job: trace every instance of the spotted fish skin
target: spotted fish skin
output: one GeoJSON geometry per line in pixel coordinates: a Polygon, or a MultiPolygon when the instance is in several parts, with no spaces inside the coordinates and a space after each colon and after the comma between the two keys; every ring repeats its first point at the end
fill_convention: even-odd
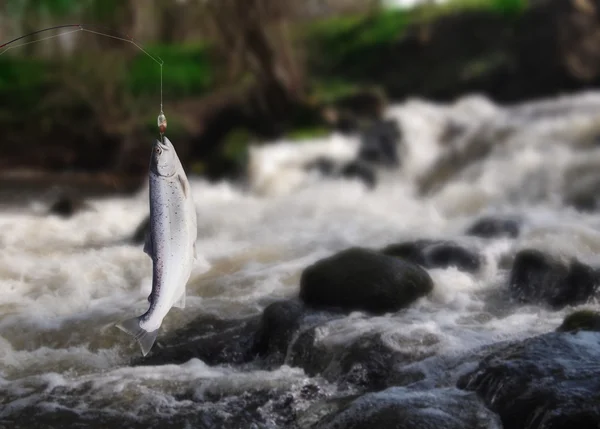
{"type": "Polygon", "coordinates": [[[148,354],[154,343],[163,320],[173,306],[181,308],[185,307],[186,286],[196,258],[195,244],[197,237],[197,226],[196,211],[187,177],[173,145],[168,138],[163,137],[163,141],[156,141],[152,149],[149,173],[150,228],[143,250],[149,255],[153,263],[153,273],[152,290],[148,299],[150,307],[143,315],[118,323],[117,327],[133,336],[139,343],[144,357],[148,354]]]}

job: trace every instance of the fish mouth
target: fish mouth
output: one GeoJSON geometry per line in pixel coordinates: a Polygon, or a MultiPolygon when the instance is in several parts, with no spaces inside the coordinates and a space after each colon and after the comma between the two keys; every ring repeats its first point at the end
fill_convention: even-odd
{"type": "Polygon", "coordinates": [[[159,140],[156,140],[155,142],[155,146],[157,146],[161,148],[163,150],[167,150],[169,149],[168,145],[166,145],[159,140]]]}

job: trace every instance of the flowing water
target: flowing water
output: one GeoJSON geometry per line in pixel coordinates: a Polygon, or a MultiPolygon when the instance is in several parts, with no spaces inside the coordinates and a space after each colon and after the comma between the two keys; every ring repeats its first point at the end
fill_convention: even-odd
{"type": "MultiPolygon", "coordinates": [[[[398,122],[403,132],[400,169],[379,169],[379,185],[371,191],[358,180],[327,179],[301,168],[304,162],[322,154],[337,159],[352,158],[357,151],[357,139],[336,135],[306,143],[279,142],[251,151],[249,182],[243,186],[227,183],[213,184],[190,178],[198,214],[198,252],[202,255],[190,277],[186,310],[172,309],[165,320],[158,340],[202,314],[227,319],[259,314],[269,302],[298,295],[299,274],[309,264],[349,246],[377,247],[415,238],[452,238],[480,250],[486,263],[475,275],[453,268],[428,270],[436,285],[432,293],[398,314],[373,317],[358,313],[330,322],[319,340],[333,348],[367,332],[380,332],[384,341],[398,350],[419,349],[433,355],[448,355],[505,339],[522,338],[555,329],[570,310],[553,311],[537,306],[507,306],[495,293],[505,287],[508,273],[501,259],[521,248],[534,247],[561,257],[575,256],[594,267],[600,265],[600,216],[594,212],[580,213],[563,202],[576,182],[593,178],[600,167],[600,147],[594,140],[600,129],[600,93],[586,93],[504,108],[479,97],[467,97],[447,106],[415,100],[391,107],[386,114],[398,122]],[[515,214],[524,218],[522,233],[517,239],[482,240],[464,236],[464,230],[482,214],[515,214]],[[434,163],[452,151],[456,163],[488,149],[425,196],[418,194],[419,185],[434,163]],[[460,131],[447,138],[448,126],[460,131]],[[430,334],[435,340],[424,344],[422,339],[430,334]]],[[[0,218],[0,427],[17,427],[22,410],[43,410],[47,413],[103,414],[120,417],[183,415],[193,409],[210,411],[224,419],[235,415],[237,403],[249,390],[282,390],[300,399],[307,384],[317,384],[326,395],[333,395],[338,387],[289,365],[271,370],[224,365],[210,366],[196,358],[180,365],[131,367],[129,362],[140,355],[139,347],[113,323],[145,311],[151,286],[151,261],[138,245],[122,244],[148,212],[147,189],[132,197],[89,201],[93,208],[66,219],[41,214],[40,203],[33,201],[28,208],[3,209],[0,218]]],[[[277,401],[271,401],[256,410],[264,425],[238,427],[279,427],[269,421],[277,401]]],[[[595,301],[584,306],[597,309],[595,301]]],[[[297,407],[309,406],[308,398],[297,407]]]]}

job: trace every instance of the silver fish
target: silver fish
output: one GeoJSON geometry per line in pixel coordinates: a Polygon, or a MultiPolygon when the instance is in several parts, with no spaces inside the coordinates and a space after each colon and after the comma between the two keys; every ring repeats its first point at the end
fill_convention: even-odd
{"type": "Polygon", "coordinates": [[[153,147],[150,163],[149,181],[150,230],[146,237],[144,252],[148,254],[153,262],[153,272],[152,291],[148,298],[150,308],[142,315],[117,324],[118,328],[134,337],[139,343],[144,357],[148,354],[156,339],[158,331],[164,318],[172,307],[185,308],[186,287],[196,256],[197,223],[195,206],[191,194],[190,186],[184,170],[175,150],[168,138],[163,137],[163,142],[156,141],[153,147]]]}

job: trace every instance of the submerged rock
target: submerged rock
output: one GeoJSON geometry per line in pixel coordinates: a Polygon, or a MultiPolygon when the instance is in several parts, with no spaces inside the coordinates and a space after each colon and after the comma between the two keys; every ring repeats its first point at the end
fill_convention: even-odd
{"type": "Polygon", "coordinates": [[[364,162],[357,160],[351,161],[341,165],[339,162],[327,157],[320,157],[305,165],[305,170],[312,171],[316,171],[324,177],[336,178],[357,179],[361,180],[367,187],[374,188],[377,183],[377,175],[373,167],[364,162]]]}
{"type": "Polygon", "coordinates": [[[277,357],[285,356],[288,347],[294,334],[300,326],[301,321],[306,312],[306,308],[302,302],[298,300],[288,300],[273,303],[266,307],[262,314],[258,331],[255,338],[254,349],[258,355],[263,356],[269,355],[277,357]]]}
{"type": "Polygon", "coordinates": [[[486,408],[476,395],[460,391],[454,388],[434,389],[427,391],[412,391],[398,386],[380,392],[366,394],[356,399],[341,398],[330,401],[329,410],[336,410],[321,419],[315,424],[311,415],[317,414],[312,406],[299,419],[300,429],[370,429],[375,428],[420,429],[438,428],[443,429],[501,429],[501,425],[497,416],[486,408]]]}
{"type": "Polygon", "coordinates": [[[595,294],[599,281],[598,271],[574,259],[567,263],[563,262],[536,249],[526,249],[518,252],[515,257],[509,280],[509,289],[512,297],[524,303],[545,303],[557,309],[570,305],[583,304],[595,294]]]}
{"type": "Polygon", "coordinates": [[[467,235],[476,236],[484,238],[499,238],[503,237],[514,238],[518,237],[520,231],[521,223],[519,219],[510,217],[505,217],[487,216],[479,219],[471,226],[467,229],[466,233],[467,235]]]}
{"type": "Polygon", "coordinates": [[[306,306],[298,299],[274,302],[266,307],[261,317],[260,322],[255,338],[253,348],[254,353],[263,358],[267,366],[282,365],[286,358],[289,348],[298,332],[324,323],[335,318],[343,317],[343,313],[338,313],[330,311],[316,311],[306,306]]]}
{"type": "Polygon", "coordinates": [[[409,339],[399,339],[400,346],[394,347],[382,339],[382,334],[377,332],[367,333],[346,341],[334,343],[323,339],[322,332],[327,332],[330,328],[326,323],[302,331],[291,347],[289,360],[289,364],[296,367],[301,367],[310,376],[319,376],[343,388],[359,389],[363,391],[379,390],[394,385],[404,384],[409,377],[398,376],[396,369],[409,363],[421,360],[434,354],[439,340],[435,335],[427,335],[421,338],[409,339]]]}
{"type": "Polygon", "coordinates": [[[481,257],[476,251],[466,248],[452,241],[432,240],[423,239],[390,245],[381,250],[384,254],[400,258],[422,266],[426,268],[442,268],[455,267],[462,271],[473,272],[479,270],[481,263],[481,257]]]}
{"type": "Polygon", "coordinates": [[[90,209],[90,205],[81,198],[74,195],[64,194],[58,197],[50,206],[48,210],[48,214],[56,215],[65,218],[69,218],[78,213],[84,210],[90,209]]]}
{"type": "Polygon", "coordinates": [[[593,331],[600,332],[600,313],[592,310],[580,310],[566,316],[561,325],[557,329],[558,332],[569,332],[582,330],[585,331],[593,331]]]}
{"type": "Polygon", "coordinates": [[[363,162],[357,161],[353,161],[343,166],[340,173],[342,177],[350,179],[360,179],[367,187],[372,188],[376,187],[377,182],[377,178],[376,173],[372,167],[363,162]]]}
{"type": "Polygon", "coordinates": [[[349,312],[359,310],[380,314],[396,311],[409,305],[417,299],[426,295],[433,289],[433,282],[429,274],[418,265],[371,250],[360,248],[351,248],[314,263],[303,271],[300,282],[300,298],[308,305],[314,307],[337,307],[349,312]]]}
{"type": "Polygon", "coordinates": [[[484,358],[476,369],[461,377],[458,382],[459,388],[475,392],[482,398],[489,408],[499,414],[505,428],[524,429],[543,429],[596,428],[600,423],[600,363],[598,359],[600,352],[600,333],[580,332],[576,334],[566,333],[550,333],[509,344],[484,358]]]}
{"type": "Polygon", "coordinates": [[[184,327],[159,340],[146,357],[135,360],[132,365],[151,365],[180,364],[188,361],[193,358],[200,359],[209,365],[228,364],[240,364],[248,362],[254,358],[254,337],[259,325],[259,317],[253,317],[237,320],[223,320],[211,317],[201,316],[184,327]]]}

